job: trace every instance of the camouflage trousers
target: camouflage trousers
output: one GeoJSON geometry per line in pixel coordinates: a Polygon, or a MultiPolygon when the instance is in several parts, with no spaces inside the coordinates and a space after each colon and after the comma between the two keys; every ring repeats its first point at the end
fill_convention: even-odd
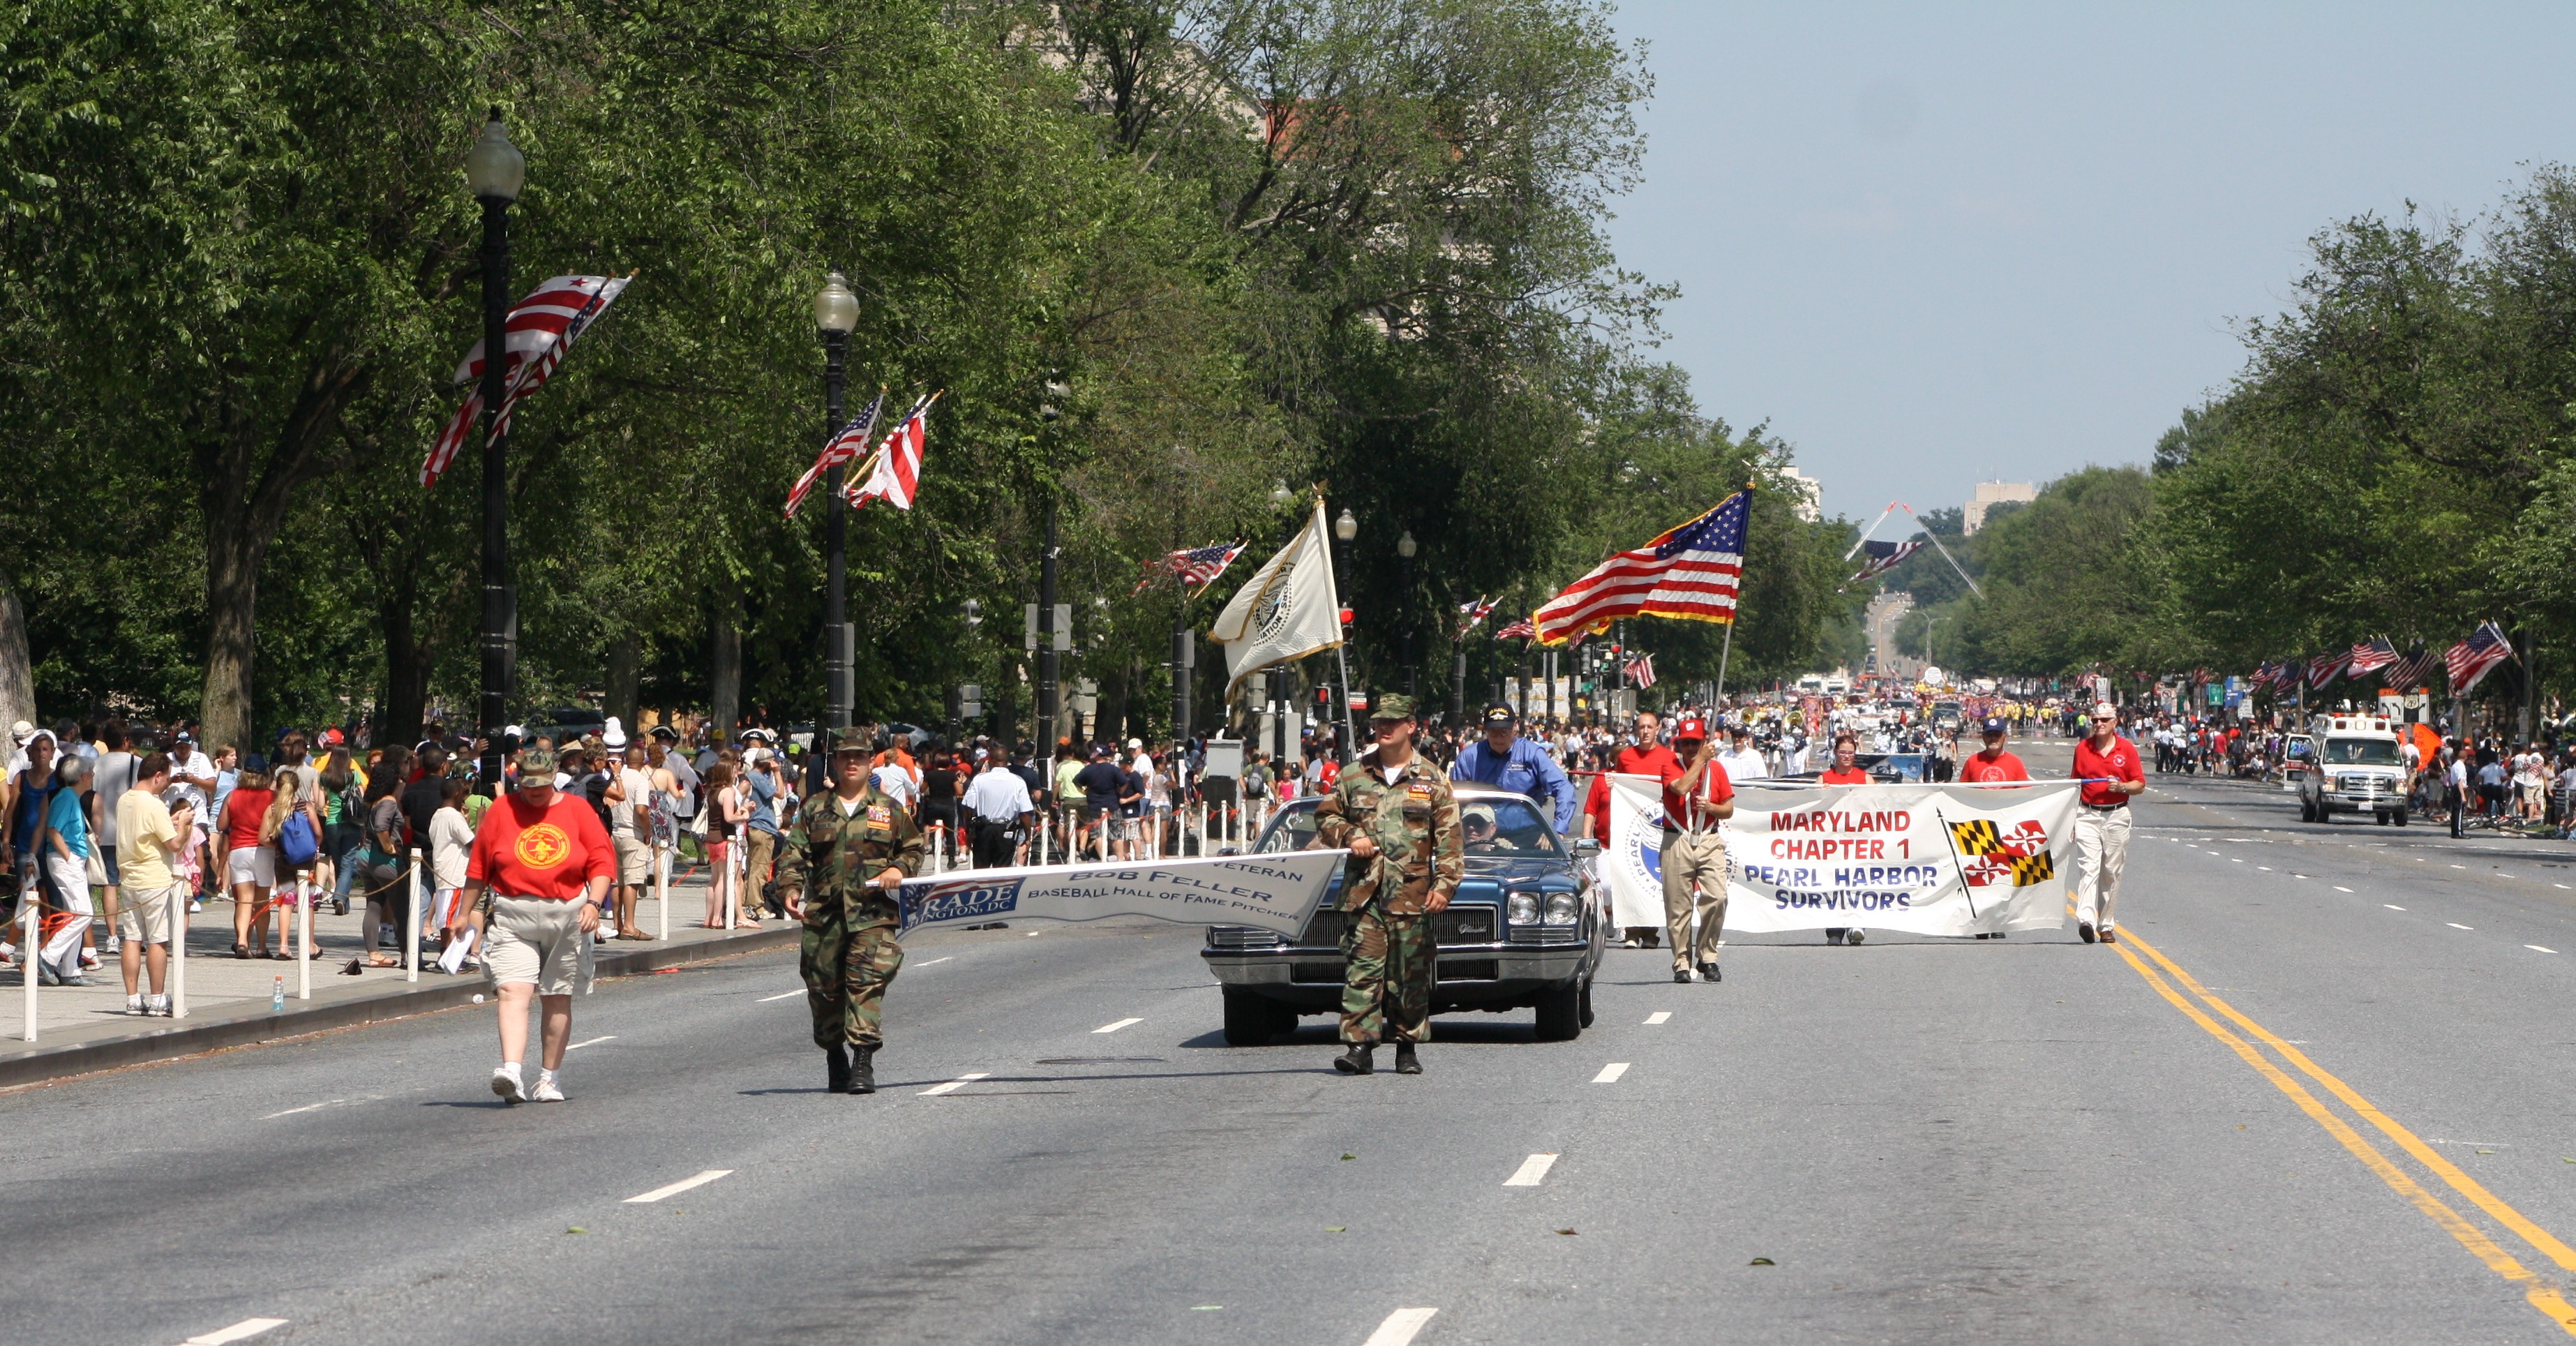
{"type": "Polygon", "coordinates": [[[1429,1011],[1434,971],[1434,942],[1429,914],[1389,914],[1381,901],[1373,901],[1346,916],[1341,945],[1347,962],[1339,1038],[1346,1043],[1372,1043],[1382,1040],[1420,1042],[1429,1040],[1429,1011]]]}
{"type": "Polygon", "coordinates": [[[817,1047],[829,1048],[841,1044],[872,1047],[881,1045],[881,1000],[904,959],[897,937],[900,916],[894,904],[874,896],[859,900],[817,896],[806,905],[800,944],[800,972],[806,985],[817,1047]]]}

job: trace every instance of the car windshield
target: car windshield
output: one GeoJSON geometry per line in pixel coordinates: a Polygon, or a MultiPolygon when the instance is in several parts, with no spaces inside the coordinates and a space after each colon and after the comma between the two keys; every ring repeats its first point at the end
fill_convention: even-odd
{"type": "MultiPolygon", "coordinates": [[[[1537,809],[1525,799],[1478,796],[1460,798],[1465,853],[1472,856],[1529,856],[1559,858],[1565,855],[1559,840],[1537,809]]],[[[1270,853],[1319,848],[1314,804],[1300,800],[1287,806],[1258,844],[1257,852],[1270,853]]]]}
{"type": "Polygon", "coordinates": [[[2329,738],[2326,744],[2325,761],[2335,765],[2397,765],[2401,761],[2399,747],[2394,741],[2374,738],[2329,738]]]}

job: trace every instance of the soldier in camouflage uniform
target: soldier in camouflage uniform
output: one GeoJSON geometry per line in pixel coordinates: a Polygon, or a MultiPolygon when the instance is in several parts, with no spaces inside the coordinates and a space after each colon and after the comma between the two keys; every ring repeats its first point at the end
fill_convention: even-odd
{"type": "Polygon", "coordinates": [[[832,1092],[874,1093],[873,1055],[881,1043],[879,1006],[904,957],[898,941],[900,881],[919,873],[926,854],[924,836],[900,801],[878,789],[870,779],[868,753],[850,746],[834,754],[834,788],[808,796],[777,863],[777,887],[786,894],[787,915],[802,919],[799,968],[807,987],[816,1043],[827,1053],[828,1087],[832,1092]]]}
{"type": "Polygon", "coordinates": [[[1347,962],[1340,1037],[1349,1047],[1333,1064],[1345,1074],[1372,1074],[1374,1044],[1383,1037],[1397,1042],[1396,1072],[1421,1074],[1414,1045],[1427,1039],[1435,952],[1430,916],[1446,908],[1464,876],[1463,845],[1459,810],[1444,771],[1414,752],[1415,721],[1412,697],[1380,693],[1370,723],[1378,745],[1343,773],[1317,806],[1318,833],[1323,846],[1350,848],[1343,889],[1345,920],[1342,946],[1347,962]]]}

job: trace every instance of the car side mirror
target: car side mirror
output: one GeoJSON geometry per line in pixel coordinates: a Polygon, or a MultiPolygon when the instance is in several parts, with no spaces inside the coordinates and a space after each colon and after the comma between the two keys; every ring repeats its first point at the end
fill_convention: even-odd
{"type": "Polygon", "coordinates": [[[1599,840],[1589,839],[1581,839],[1574,842],[1573,853],[1577,859],[1590,859],[1599,855],[1602,848],[1599,840]]]}

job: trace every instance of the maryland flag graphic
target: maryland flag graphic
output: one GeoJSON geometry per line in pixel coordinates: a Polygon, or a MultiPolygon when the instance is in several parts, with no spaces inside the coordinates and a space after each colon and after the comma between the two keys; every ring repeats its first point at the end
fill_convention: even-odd
{"type": "Polygon", "coordinates": [[[2045,828],[2035,820],[2024,820],[2007,831],[1999,831],[1994,821],[1980,820],[1949,824],[1962,859],[1963,880],[1969,887],[1985,887],[2008,880],[2014,888],[2038,883],[2054,877],[2045,828]]]}

